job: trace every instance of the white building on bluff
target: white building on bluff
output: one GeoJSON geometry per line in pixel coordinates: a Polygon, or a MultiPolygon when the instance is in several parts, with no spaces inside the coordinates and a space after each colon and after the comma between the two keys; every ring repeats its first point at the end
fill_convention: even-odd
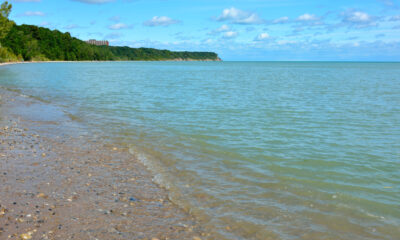
{"type": "Polygon", "coordinates": [[[98,41],[94,39],[90,39],[90,40],[84,42],[94,45],[98,46],[102,46],[106,45],[104,46],[109,46],[109,42],[106,40],[98,41]]]}

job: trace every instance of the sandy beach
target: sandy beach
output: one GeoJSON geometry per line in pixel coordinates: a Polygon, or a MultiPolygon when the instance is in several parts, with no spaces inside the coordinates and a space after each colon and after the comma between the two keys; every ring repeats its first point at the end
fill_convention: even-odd
{"type": "Polygon", "coordinates": [[[209,239],[193,218],[168,200],[168,192],[153,183],[152,177],[143,165],[122,147],[100,140],[86,131],[83,127],[76,124],[63,112],[58,108],[12,91],[0,88],[0,224],[0,239],[169,239],[209,239]]]}
{"type": "Polygon", "coordinates": [[[6,62],[4,63],[0,63],[0,66],[10,65],[15,64],[20,64],[24,62],[6,62]]]}

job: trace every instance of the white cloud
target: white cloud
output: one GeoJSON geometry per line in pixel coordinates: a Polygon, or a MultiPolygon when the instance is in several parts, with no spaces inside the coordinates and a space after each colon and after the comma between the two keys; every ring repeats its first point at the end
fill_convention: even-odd
{"type": "Polygon", "coordinates": [[[296,28],[295,32],[303,31],[305,26],[315,26],[322,25],[324,24],[321,19],[323,18],[317,16],[313,14],[306,13],[304,14],[299,16],[296,20],[297,24],[296,23],[296,28]]]}
{"type": "Polygon", "coordinates": [[[208,39],[203,42],[206,44],[213,44],[215,41],[212,39],[208,39]]]}
{"type": "Polygon", "coordinates": [[[225,24],[220,27],[221,28],[216,29],[216,31],[221,32],[229,31],[230,29],[231,28],[227,25],[225,24]]]}
{"type": "Polygon", "coordinates": [[[71,0],[73,1],[85,3],[90,4],[102,4],[115,1],[116,0],[71,0]]]}
{"type": "Polygon", "coordinates": [[[224,33],[223,36],[225,38],[234,38],[238,36],[238,33],[234,31],[228,31],[224,33]]]}
{"type": "Polygon", "coordinates": [[[400,21],[400,15],[395,15],[397,16],[393,16],[388,20],[393,21],[400,21]]]}
{"type": "Polygon", "coordinates": [[[223,25],[217,29],[213,30],[207,34],[211,35],[217,35],[223,32],[226,32],[231,30],[231,28],[227,25],[225,24],[223,25]]]}
{"type": "Polygon", "coordinates": [[[255,39],[255,41],[264,41],[270,38],[270,35],[267,33],[262,33],[258,35],[255,39]]]}
{"type": "Polygon", "coordinates": [[[345,20],[349,22],[362,23],[363,23],[371,21],[371,17],[366,13],[358,11],[348,14],[345,18],[345,20]]]}
{"type": "Polygon", "coordinates": [[[113,24],[108,27],[109,29],[113,30],[117,30],[124,29],[132,27],[133,26],[122,23],[115,23],[117,24],[113,24]]]}
{"type": "Polygon", "coordinates": [[[289,17],[285,16],[274,20],[273,21],[272,23],[277,24],[285,23],[289,21],[289,17]]]}
{"type": "Polygon", "coordinates": [[[352,10],[347,10],[349,11],[343,12],[340,14],[343,16],[342,23],[346,25],[358,28],[368,27],[371,26],[375,26],[377,25],[376,18],[364,12],[352,10]]]}
{"type": "Polygon", "coordinates": [[[244,11],[233,7],[225,9],[224,9],[222,13],[217,19],[217,21],[229,21],[233,23],[240,24],[260,24],[264,22],[256,13],[244,11]]]}
{"type": "Polygon", "coordinates": [[[168,26],[170,25],[179,23],[180,21],[172,19],[168,17],[164,16],[154,16],[153,18],[144,22],[143,25],[152,27],[157,26],[168,26]]]}
{"type": "Polygon", "coordinates": [[[20,16],[43,16],[46,14],[40,11],[27,11],[25,12],[24,13],[19,15],[20,16]]]}
{"type": "Polygon", "coordinates": [[[304,14],[298,17],[297,20],[300,21],[314,21],[319,20],[319,18],[312,14],[311,14],[305,13],[307,14],[304,14]]]}

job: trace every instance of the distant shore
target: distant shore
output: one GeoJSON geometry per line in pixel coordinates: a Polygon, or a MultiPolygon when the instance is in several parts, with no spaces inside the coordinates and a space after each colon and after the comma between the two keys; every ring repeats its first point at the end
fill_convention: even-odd
{"type": "Polygon", "coordinates": [[[0,63],[0,66],[10,65],[17,64],[36,63],[67,63],[86,62],[190,62],[194,61],[199,62],[209,62],[222,61],[219,57],[217,60],[211,59],[204,59],[200,60],[192,59],[180,59],[160,60],[148,60],[150,61],[140,60],[136,61],[130,60],[112,60],[108,61],[104,60],[96,61],[50,61],[34,61],[14,62],[8,62],[0,63]]]}

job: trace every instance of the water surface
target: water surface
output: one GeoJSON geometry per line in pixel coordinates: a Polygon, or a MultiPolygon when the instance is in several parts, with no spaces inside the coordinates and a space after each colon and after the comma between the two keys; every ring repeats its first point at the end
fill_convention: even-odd
{"type": "Polygon", "coordinates": [[[20,90],[25,94],[35,96],[64,108],[75,120],[80,121],[106,141],[112,141],[125,145],[152,170],[158,183],[170,189],[171,199],[196,216],[219,238],[238,239],[398,239],[400,232],[400,63],[334,63],[312,62],[107,62],[103,63],[47,63],[4,66],[0,68],[0,86],[20,90]]]}

